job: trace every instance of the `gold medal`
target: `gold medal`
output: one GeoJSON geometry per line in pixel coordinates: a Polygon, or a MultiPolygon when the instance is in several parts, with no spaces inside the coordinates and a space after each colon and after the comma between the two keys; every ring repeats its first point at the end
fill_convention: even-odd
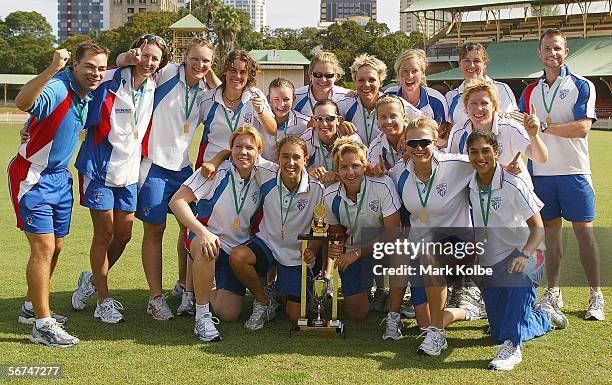
{"type": "Polygon", "coordinates": [[[427,223],[428,221],[428,216],[427,212],[423,211],[422,211],[419,217],[421,222],[423,223],[427,223]]]}
{"type": "Polygon", "coordinates": [[[138,131],[134,131],[133,134],[135,140],[138,140],[138,131]]]}
{"type": "Polygon", "coordinates": [[[182,131],[186,134],[188,134],[190,130],[190,127],[189,122],[185,122],[183,128],[184,130],[182,131]]]}
{"type": "Polygon", "coordinates": [[[283,240],[284,240],[284,229],[281,229],[280,235],[280,239],[283,240]]]}
{"type": "Polygon", "coordinates": [[[86,130],[81,130],[79,134],[79,138],[82,143],[85,140],[86,136],[86,130]]]}
{"type": "Polygon", "coordinates": [[[549,125],[552,123],[549,113],[546,118],[546,124],[549,125]]]}
{"type": "Polygon", "coordinates": [[[235,231],[239,231],[240,229],[240,221],[238,217],[237,216],[234,220],[233,224],[234,226],[235,231]]]}

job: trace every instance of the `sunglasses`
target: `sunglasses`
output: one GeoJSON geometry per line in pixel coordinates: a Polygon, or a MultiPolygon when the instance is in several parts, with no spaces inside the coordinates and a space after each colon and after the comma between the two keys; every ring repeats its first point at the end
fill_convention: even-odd
{"type": "Polygon", "coordinates": [[[407,140],[405,144],[412,148],[416,148],[420,146],[422,148],[424,148],[432,144],[434,142],[430,139],[415,139],[411,140],[407,140]]]}
{"type": "Polygon", "coordinates": [[[328,115],[324,116],[313,116],[314,121],[320,123],[324,121],[330,123],[335,121],[337,117],[336,115],[328,115]]]}
{"type": "Polygon", "coordinates": [[[327,79],[331,79],[335,77],[337,75],[334,73],[324,73],[316,71],[317,72],[312,72],[312,76],[318,79],[325,77],[327,79]]]}
{"type": "Polygon", "coordinates": [[[141,36],[139,40],[145,40],[148,42],[154,42],[160,45],[164,45],[164,49],[167,45],[164,39],[156,35],[150,34],[146,34],[142,36],[141,36]]]}

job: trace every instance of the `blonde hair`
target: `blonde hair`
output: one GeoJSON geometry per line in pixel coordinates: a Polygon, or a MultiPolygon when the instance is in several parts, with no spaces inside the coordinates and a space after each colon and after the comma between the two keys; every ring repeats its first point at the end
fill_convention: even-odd
{"type": "Polygon", "coordinates": [[[464,105],[467,108],[469,98],[473,93],[481,91],[485,91],[488,93],[492,103],[494,107],[494,111],[499,111],[500,100],[499,99],[499,94],[496,86],[491,82],[483,78],[477,78],[469,81],[466,85],[464,89],[464,93],[462,97],[464,105]]]}
{"type": "Polygon", "coordinates": [[[214,46],[206,39],[201,38],[197,37],[194,37],[189,44],[184,56],[188,56],[190,51],[194,47],[204,47],[208,49],[213,53],[213,57],[217,56],[216,55],[216,51],[214,46]]]}
{"type": "Polygon", "coordinates": [[[245,124],[236,129],[229,137],[229,142],[230,150],[233,146],[234,142],[238,136],[243,135],[247,135],[251,136],[254,140],[256,144],[259,153],[261,153],[263,149],[263,140],[262,136],[254,126],[248,125],[245,124]]]}
{"type": "Polygon", "coordinates": [[[372,55],[369,55],[365,53],[356,57],[350,69],[352,78],[355,83],[356,79],[356,75],[358,71],[361,67],[368,66],[375,70],[377,72],[379,79],[381,83],[386,79],[387,75],[387,67],[385,63],[379,59],[372,55]]]}
{"type": "Polygon", "coordinates": [[[368,164],[366,152],[368,148],[362,143],[360,143],[348,136],[337,138],[332,149],[332,154],[334,169],[338,169],[341,158],[345,155],[349,153],[356,154],[364,165],[368,164]]]}
{"type": "Polygon", "coordinates": [[[390,95],[386,95],[380,98],[379,98],[375,106],[376,112],[378,116],[379,112],[379,108],[383,105],[392,104],[396,104],[400,105],[403,117],[404,120],[405,118],[405,109],[404,105],[402,101],[399,97],[390,95]]]}
{"type": "Polygon", "coordinates": [[[337,57],[333,52],[323,51],[318,51],[314,56],[311,61],[309,68],[309,72],[312,73],[315,65],[319,63],[330,63],[334,67],[334,71],[338,77],[342,77],[345,73],[341,66],[339,61],[337,57]]]}
{"type": "Polygon", "coordinates": [[[425,115],[421,115],[409,121],[407,127],[404,132],[405,133],[410,130],[414,130],[419,129],[429,130],[435,140],[438,136],[438,123],[432,118],[425,115]]]}
{"type": "Polygon", "coordinates": [[[424,50],[420,49],[407,49],[400,53],[395,62],[394,67],[397,76],[399,77],[400,68],[403,63],[411,59],[417,59],[420,64],[420,68],[423,74],[421,82],[423,85],[427,85],[426,77],[425,74],[428,66],[428,62],[426,54],[424,50]]]}

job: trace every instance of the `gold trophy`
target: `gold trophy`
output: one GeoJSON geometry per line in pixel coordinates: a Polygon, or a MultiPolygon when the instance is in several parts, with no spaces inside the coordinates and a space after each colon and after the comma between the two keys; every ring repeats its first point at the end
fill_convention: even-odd
{"type": "MultiPolygon", "coordinates": [[[[307,319],[307,275],[308,267],[302,257],[301,272],[301,290],[300,317],[295,328],[290,331],[290,338],[294,334],[313,334],[310,332],[322,332],[345,337],[344,327],[344,323],[337,319],[338,307],[338,294],[339,276],[337,267],[334,260],[332,281],[333,289],[331,316],[331,320],[326,321],[322,318],[323,304],[327,296],[327,283],[321,272],[314,278],[312,299],[316,306],[316,318],[312,319],[307,319]]],[[[317,240],[322,241],[322,256],[326,259],[328,252],[328,242],[342,242],[345,236],[341,234],[328,234],[329,225],[325,219],[328,208],[323,204],[319,204],[315,207],[311,224],[312,234],[302,234],[298,235],[298,239],[302,241],[301,250],[303,254],[310,240],[317,240]]]]}

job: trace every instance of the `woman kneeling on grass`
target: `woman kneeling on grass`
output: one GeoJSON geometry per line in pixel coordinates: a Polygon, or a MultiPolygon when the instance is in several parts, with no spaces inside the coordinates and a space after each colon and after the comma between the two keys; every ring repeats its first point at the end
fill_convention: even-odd
{"type": "Polygon", "coordinates": [[[211,314],[209,302],[211,302],[216,313],[222,320],[236,320],[240,313],[245,289],[234,275],[229,265],[229,253],[236,247],[249,239],[250,220],[259,205],[259,186],[255,180],[255,162],[260,155],[263,147],[262,137],[253,126],[241,126],[230,137],[231,159],[222,163],[214,176],[208,179],[202,176],[199,169],[184,183],[171,200],[170,206],[176,216],[195,236],[191,241],[190,251],[193,262],[193,277],[196,305],[196,317],[194,333],[202,341],[219,341],[221,337],[215,325],[219,321],[211,314]],[[198,201],[197,219],[190,207],[190,203],[198,201]],[[217,290],[212,291],[214,278],[217,290]]]}
{"type": "Polygon", "coordinates": [[[475,171],[469,185],[470,197],[472,204],[474,225],[485,236],[486,242],[485,253],[480,258],[480,265],[493,267],[492,275],[483,277],[484,301],[487,308],[491,334],[494,340],[501,343],[497,355],[489,364],[489,369],[502,370],[510,370],[522,360],[520,347],[524,341],[546,334],[554,327],[562,330],[568,326],[568,321],[561,311],[545,304],[535,311],[533,307],[536,297],[536,288],[543,272],[543,259],[536,258],[536,248],[544,237],[543,224],[539,211],[544,205],[522,178],[511,174],[503,169],[497,162],[500,152],[499,145],[495,134],[489,130],[476,129],[468,136],[467,143],[469,158],[475,171]]]}

